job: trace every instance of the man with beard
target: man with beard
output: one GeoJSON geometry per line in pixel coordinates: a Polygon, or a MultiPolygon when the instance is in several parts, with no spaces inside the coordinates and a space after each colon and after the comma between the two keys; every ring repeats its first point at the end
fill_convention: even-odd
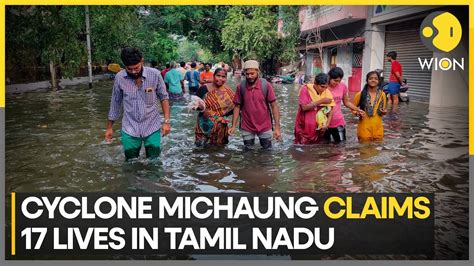
{"type": "Polygon", "coordinates": [[[170,131],[170,117],[168,95],[165,85],[159,71],[153,68],[145,67],[143,57],[140,51],[135,48],[124,48],[121,53],[121,58],[126,68],[116,75],[113,88],[106,132],[105,137],[106,142],[111,142],[114,122],[119,119],[122,107],[123,106],[123,112],[121,136],[126,160],[139,157],[140,150],[143,142],[144,143],[147,158],[155,158],[159,156],[161,151],[161,136],[166,136],[170,131]],[[162,123],[157,106],[158,99],[160,100],[164,118],[162,123]]]}
{"type": "Polygon", "coordinates": [[[229,134],[234,134],[237,123],[237,120],[240,114],[240,128],[244,143],[246,149],[250,149],[254,144],[256,135],[258,136],[260,144],[264,149],[270,148],[272,144],[271,141],[272,137],[277,140],[281,140],[280,125],[280,121],[279,109],[272,85],[264,79],[259,78],[259,63],[254,60],[249,60],[244,63],[244,73],[246,79],[239,84],[236,91],[234,99],[234,104],[233,119],[232,126],[229,130],[229,134]],[[273,135],[272,132],[272,114],[275,121],[273,135]]]}

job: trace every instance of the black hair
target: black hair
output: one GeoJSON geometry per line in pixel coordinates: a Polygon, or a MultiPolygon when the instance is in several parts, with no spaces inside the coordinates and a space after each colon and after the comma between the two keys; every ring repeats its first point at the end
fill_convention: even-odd
{"type": "Polygon", "coordinates": [[[217,74],[218,73],[222,71],[226,73],[228,72],[224,71],[226,70],[220,67],[219,67],[215,69],[214,72],[213,76],[215,77],[217,74]]]}
{"type": "Polygon", "coordinates": [[[391,51],[387,53],[387,57],[390,57],[394,60],[396,60],[397,56],[397,52],[393,51],[391,51]]]}
{"type": "Polygon", "coordinates": [[[186,63],[182,61],[181,63],[180,61],[180,66],[183,67],[187,64],[186,63]]]}
{"type": "Polygon", "coordinates": [[[136,48],[131,47],[127,47],[127,48],[122,49],[121,56],[122,62],[123,62],[125,66],[129,66],[138,64],[143,58],[143,56],[141,52],[136,48]]]}
{"type": "MultiPolygon", "coordinates": [[[[359,105],[358,105],[360,109],[365,110],[366,104],[366,100],[368,93],[368,81],[370,76],[374,74],[377,75],[377,76],[379,83],[378,85],[380,85],[381,79],[379,72],[375,71],[371,71],[367,73],[366,78],[366,83],[361,93],[361,96],[359,101],[359,105]]],[[[377,89],[380,89],[380,86],[378,86],[377,89]]]]}
{"type": "Polygon", "coordinates": [[[328,73],[328,74],[331,80],[332,79],[336,79],[340,78],[342,79],[344,75],[344,73],[342,69],[343,68],[337,67],[333,67],[335,68],[331,68],[329,72],[328,73]]]}
{"type": "Polygon", "coordinates": [[[329,81],[329,76],[327,74],[323,73],[319,73],[315,78],[314,83],[317,85],[327,84],[329,81]]]}
{"type": "Polygon", "coordinates": [[[212,64],[210,63],[205,63],[204,66],[210,65],[208,66],[212,68],[212,64]]]}
{"type": "Polygon", "coordinates": [[[170,63],[166,63],[166,69],[170,68],[171,66],[171,64],[170,63]]]}
{"type": "Polygon", "coordinates": [[[195,68],[196,67],[196,63],[194,62],[191,63],[191,68],[195,68]]]}

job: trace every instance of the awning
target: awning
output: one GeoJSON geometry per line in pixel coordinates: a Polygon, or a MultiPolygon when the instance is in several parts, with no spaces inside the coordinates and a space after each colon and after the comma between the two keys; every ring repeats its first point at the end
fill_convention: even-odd
{"type": "MultiPolygon", "coordinates": [[[[333,46],[338,45],[344,44],[351,43],[365,42],[365,37],[358,37],[354,38],[349,38],[337,40],[330,41],[321,43],[321,47],[333,46]]],[[[300,46],[299,49],[300,51],[304,51],[310,49],[315,49],[319,47],[319,45],[317,44],[310,44],[312,45],[304,46],[300,46]]]]}

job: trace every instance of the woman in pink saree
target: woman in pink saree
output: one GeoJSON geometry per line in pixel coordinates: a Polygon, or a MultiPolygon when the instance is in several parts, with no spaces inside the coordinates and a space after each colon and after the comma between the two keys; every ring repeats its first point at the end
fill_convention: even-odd
{"type": "Polygon", "coordinates": [[[324,73],[320,73],[315,78],[314,84],[308,84],[301,87],[299,94],[299,106],[295,122],[294,134],[295,136],[294,144],[314,144],[319,142],[323,139],[324,133],[332,118],[332,110],[327,115],[327,123],[322,126],[320,125],[318,130],[318,123],[316,117],[317,112],[325,106],[330,107],[336,106],[331,93],[328,89],[329,76],[324,73]]]}

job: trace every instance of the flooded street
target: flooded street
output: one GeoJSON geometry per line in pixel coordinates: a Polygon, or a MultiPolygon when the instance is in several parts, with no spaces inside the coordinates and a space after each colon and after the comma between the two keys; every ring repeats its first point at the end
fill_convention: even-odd
{"type": "Polygon", "coordinates": [[[120,140],[120,123],[115,123],[113,143],[108,145],[103,142],[112,87],[112,82],[100,82],[91,91],[87,86],[67,88],[56,92],[33,92],[7,96],[6,113],[6,192],[181,192],[185,191],[208,192],[434,192],[436,211],[435,217],[436,259],[465,259],[468,253],[468,161],[468,109],[429,109],[426,104],[414,102],[401,104],[397,114],[390,113],[384,118],[385,138],[382,143],[359,144],[356,135],[357,119],[346,109],[342,109],[346,116],[348,141],[343,145],[323,144],[310,147],[293,145],[293,130],[297,107],[298,86],[294,85],[274,85],[280,107],[283,142],[274,142],[273,151],[265,152],[258,150],[243,153],[243,144],[239,134],[230,139],[230,144],[225,147],[215,147],[205,150],[194,147],[194,129],[197,113],[188,111],[187,102],[172,102],[171,115],[171,134],[162,139],[162,153],[160,162],[153,162],[142,158],[133,162],[125,163],[120,140]]]}

